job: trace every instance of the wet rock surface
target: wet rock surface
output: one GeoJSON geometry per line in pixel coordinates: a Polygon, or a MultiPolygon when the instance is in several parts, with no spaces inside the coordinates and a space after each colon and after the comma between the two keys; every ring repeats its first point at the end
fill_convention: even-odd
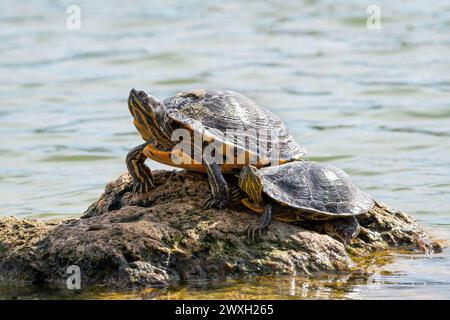
{"type": "Polygon", "coordinates": [[[154,171],[156,188],[149,193],[144,206],[137,206],[131,194],[131,179],[127,173],[107,185],[99,200],[92,204],[80,218],[63,221],[57,224],[47,224],[42,222],[11,217],[0,219],[0,281],[43,281],[63,283],[69,275],[65,273],[70,265],[76,265],[80,267],[83,284],[103,284],[121,287],[164,286],[173,281],[275,274],[310,274],[316,272],[331,272],[348,273],[355,270],[357,260],[378,252],[396,250],[426,253],[440,252],[440,245],[432,240],[409,215],[378,203],[371,211],[357,218],[362,226],[360,234],[347,249],[338,241],[328,236],[297,225],[273,221],[259,243],[253,243],[247,239],[246,226],[257,221],[258,216],[238,204],[226,210],[203,209],[202,202],[209,192],[206,175],[183,171],[179,172],[154,171]]]}

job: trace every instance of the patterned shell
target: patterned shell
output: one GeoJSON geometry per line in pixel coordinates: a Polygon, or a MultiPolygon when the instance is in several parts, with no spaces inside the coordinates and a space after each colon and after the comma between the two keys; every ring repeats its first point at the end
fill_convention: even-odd
{"type": "Polygon", "coordinates": [[[349,176],[342,170],[329,164],[320,163],[308,161],[297,161],[282,165],[263,168],[259,169],[263,180],[263,190],[267,195],[283,205],[309,213],[317,218],[328,219],[334,216],[342,217],[356,215],[364,213],[371,209],[374,205],[374,201],[370,195],[362,191],[354,184],[349,176]]]}
{"type": "Polygon", "coordinates": [[[299,159],[306,154],[306,150],[297,144],[282,121],[275,115],[269,111],[259,106],[249,98],[239,93],[228,90],[194,90],[181,92],[163,101],[170,119],[177,124],[198,134],[202,134],[208,139],[232,146],[237,150],[253,151],[249,153],[256,155],[261,159],[278,159],[283,163],[299,159]]]}

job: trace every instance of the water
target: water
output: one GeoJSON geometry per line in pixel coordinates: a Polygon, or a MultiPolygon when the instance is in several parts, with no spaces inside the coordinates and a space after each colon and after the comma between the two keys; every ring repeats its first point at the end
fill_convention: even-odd
{"type": "MultiPolygon", "coordinates": [[[[66,29],[67,7],[73,1],[44,1],[22,2],[2,0],[0,6],[0,167],[1,215],[54,219],[78,216],[101,193],[105,183],[125,171],[124,158],[128,150],[141,142],[127,109],[126,100],[131,87],[143,88],[162,98],[188,88],[228,88],[243,92],[279,115],[287,123],[296,139],[308,149],[310,159],[333,163],[350,173],[358,185],[378,199],[412,214],[440,240],[450,239],[450,3],[437,1],[378,1],[381,11],[381,30],[367,30],[366,25],[366,8],[373,3],[362,1],[208,1],[130,1],[75,1],[81,7],[81,30],[66,29]]],[[[335,279],[314,282],[318,290],[289,290],[293,279],[277,278],[278,287],[271,288],[272,281],[256,280],[220,285],[186,285],[170,289],[173,297],[230,297],[244,291],[249,297],[338,298],[450,298],[450,260],[448,249],[442,255],[414,257],[396,256],[375,281],[335,279]],[[338,283],[346,283],[345,290],[340,290],[338,283]]],[[[36,288],[26,288],[39,296],[53,294],[36,288]]],[[[8,296],[8,291],[0,291],[0,296],[8,296]]],[[[153,169],[163,165],[152,164],[153,169]]]]}

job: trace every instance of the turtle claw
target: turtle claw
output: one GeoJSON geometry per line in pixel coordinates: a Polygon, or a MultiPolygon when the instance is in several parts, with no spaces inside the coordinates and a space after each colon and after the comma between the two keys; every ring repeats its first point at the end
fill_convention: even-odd
{"type": "Polygon", "coordinates": [[[132,187],[132,191],[133,195],[131,200],[129,201],[129,205],[139,206],[143,207],[147,207],[151,205],[151,203],[148,199],[148,193],[155,187],[154,183],[150,180],[146,180],[144,183],[140,183],[134,182],[132,187]]]}
{"type": "Polygon", "coordinates": [[[133,194],[143,194],[147,193],[156,187],[152,180],[146,180],[143,182],[134,182],[133,185],[132,190],[133,194]]]}
{"type": "Polygon", "coordinates": [[[224,199],[218,199],[211,194],[206,197],[206,198],[203,202],[203,207],[206,209],[216,208],[217,209],[223,209],[228,206],[228,198],[224,199]]]}
{"type": "Polygon", "coordinates": [[[223,199],[219,199],[215,198],[213,194],[211,194],[207,195],[205,200],[203,202],[203,207],[206,209],[215,208],[219,209],[223,209],[229,205],[230,204],[236,205],[241,202],[240,201],[242,197],[242,196],[241,192],[239,188],[235,186],[234,186],[229,189],[228,196],[223,199]]]}
{"type": "Polygon", "coordinates": [[[256,224],[256,225],[249,224],[246,229],[247,235],[247,237],[251,242],[256,243],[258,239],[261,240],[262,238],[262,231],[263,229],[260,224],[256,224]],[[258,237],[255,236],[258,235],[258,237]]]}
{"type": "Polygon", "coordinates": [[[251,224],[246,228],[248,228],[247,233],[248,238],[254,242],[255,242],[255,233],[258,232],[259,238],[260,239],[262,239],[262,231],[266,230],[268,227],[272,218],[273,205],[272,203],[268,203],[265,208],[264,211],[257,224],[251,224]]]}

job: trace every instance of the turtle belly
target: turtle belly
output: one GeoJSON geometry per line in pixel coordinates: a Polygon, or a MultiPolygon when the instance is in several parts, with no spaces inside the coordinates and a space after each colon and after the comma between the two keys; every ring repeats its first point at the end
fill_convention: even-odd
{"type": "MultiPolygon", "coordinates": [[[[145,148],[143,151],[144,155],[148,158],[163,164],[180,168],[192,171],[204,173],[206,172],[203,164],[193,159],[188,155],[179,150],[169,151],[164,151],[160,150],[149,144],[145,148]]],[[[241,170],[246,164],[233,163],[229,164],[220,164],[221,170],[222,172],[227,174],[236,173],[237,170],[241,170]]],[[[264,164],[257,164],[257,166],[261,166],[264,164]]]]}

